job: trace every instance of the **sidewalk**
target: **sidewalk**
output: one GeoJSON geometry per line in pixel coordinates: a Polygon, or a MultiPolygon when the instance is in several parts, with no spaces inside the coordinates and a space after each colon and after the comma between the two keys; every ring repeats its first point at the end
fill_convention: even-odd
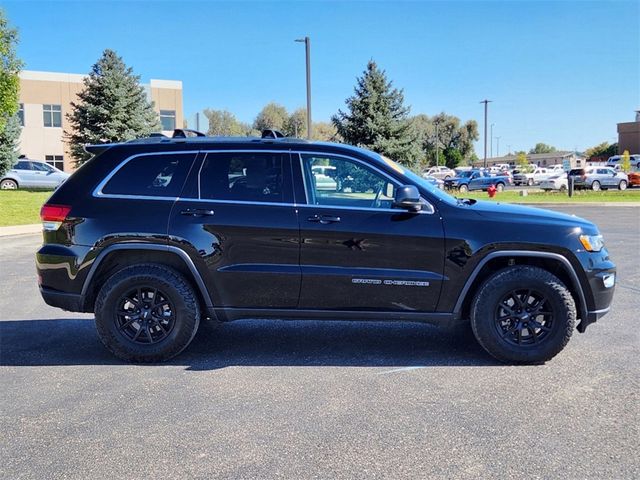
{"type": "Polygon", "coordinates": [[[40,233],[42,230],[42,223],[25,225],[12,226],[8,226],[0,227],[0,237],[18,235],[31,234],[40,233]]]}

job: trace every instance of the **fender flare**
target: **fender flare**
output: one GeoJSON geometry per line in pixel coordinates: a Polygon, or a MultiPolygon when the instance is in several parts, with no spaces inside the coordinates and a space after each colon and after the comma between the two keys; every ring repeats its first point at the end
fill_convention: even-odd
{"type": "Polygon", "coordinates": [[[197,268],[192,260],[186,252],[178,247],[158,244],[129,243],[125,244],[115,244],[104,248],[95,259],[85,279],[81,294],[83,298],[85,298],[94,275],[100,265],[106,256],[115,251],[126,250],[147,250],[167,252],[177,255],[185,264],[191,273],[201,294],[207,308],[213,308],[213,303],[209,292],[197,268]]]}
{"type": "Polygon", "coordinates": [[[560,262],[572,281],[572,285],[578,293],[578,309],[582,320],[587,319],[588,310],[583,288],[574,268],[567,258],[562,255],[556,253],[522,250],[503,250],[490,253],[483,258],[474,269],[465,284],[459,295],[454,308],[454,315],[459,316],[462,312],[462,306],[473,283],[484,266],[492,259],[502,257],[526,257],[549,258],[560,262]]]}

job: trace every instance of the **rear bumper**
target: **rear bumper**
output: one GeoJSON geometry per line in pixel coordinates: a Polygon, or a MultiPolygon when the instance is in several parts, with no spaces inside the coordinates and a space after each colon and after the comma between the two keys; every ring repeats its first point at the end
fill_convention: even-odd
{"type": "Polygon", "coordinates": [[[84,297],[80,294],[76,294],[58,291],[42,287],[40,287],[41,296],[48,305],[72,312],[84,312],[84,297]]]}

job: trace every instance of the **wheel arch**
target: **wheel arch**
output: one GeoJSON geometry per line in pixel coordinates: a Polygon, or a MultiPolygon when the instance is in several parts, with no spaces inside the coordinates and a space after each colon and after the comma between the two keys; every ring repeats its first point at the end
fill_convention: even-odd
{"type": "Polygon", "coordinates": [[[569,290],[575,302],[578,315],[581,321],[577,328],[581,333],[585,331],[588,312],[587,304],[583,288],[575,269],[567,258],[557,253],[545,252],[510,250],[490,253],[481,260],[470,275],[458,297],[454,310],[454,317],[459,318],[469,318],[471,304],[475,294],[485,280],[493,273],[506,267],[514,265],[529,265],[543,268],[558,277],[569,290]]]}
{"type": "Polygon", "coordinates": [[[16,178],[11,176],[5,176],[1,178],[0,179],[0,183],[6,180],[10,180],[14,182],[19,189],[20,185],[20,181],[16,178]]]}
{"type": "Polygon", "coordinates": [[[156,263],[173,268],[182,275],[189,282],[196,293],[203,307],[207,310],[213,310],[213,305],[210,294],[197,268],[187,253],[178,247],[155,244],[116,244],[105,248],[95,259],[88,273],[81,292],[84,302],[84,311],[93,311],[100,286],[112,275],[126,266],[141,263],[156,263]]]}

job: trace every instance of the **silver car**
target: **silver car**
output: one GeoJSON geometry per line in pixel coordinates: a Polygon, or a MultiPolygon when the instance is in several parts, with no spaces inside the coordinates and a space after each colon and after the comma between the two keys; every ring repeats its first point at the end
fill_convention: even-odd
{"type": "Polygon", "coordinates": [[[435,178],[439,180],[446,180],[452,178],[456,176],[456,172],[453,170],[445,166],[433,166],[423,173],[423,177],[426,178],[431,177],[435,178]]]}
{"type": "Polygon", "coordinates": [[[598,192],[601,189],[616,188],[620,190],[625,190],[628,185],[628,178],[626,174],[622,172],[616,172],[613,168],[607,167],[585,167],[587,168],[573,169],[569,172],[569,176],[573,178],[575,188],[591,189],[598,192]]]}
{"type": "Polygon", "coordinates": [[[0,179],[0,189],[7,190],[12,190],[20,188],[32,188],[53,189],[57,187],[67,179],[70,175],[44,162],[26,159],[22,159],[0,179]]]}

